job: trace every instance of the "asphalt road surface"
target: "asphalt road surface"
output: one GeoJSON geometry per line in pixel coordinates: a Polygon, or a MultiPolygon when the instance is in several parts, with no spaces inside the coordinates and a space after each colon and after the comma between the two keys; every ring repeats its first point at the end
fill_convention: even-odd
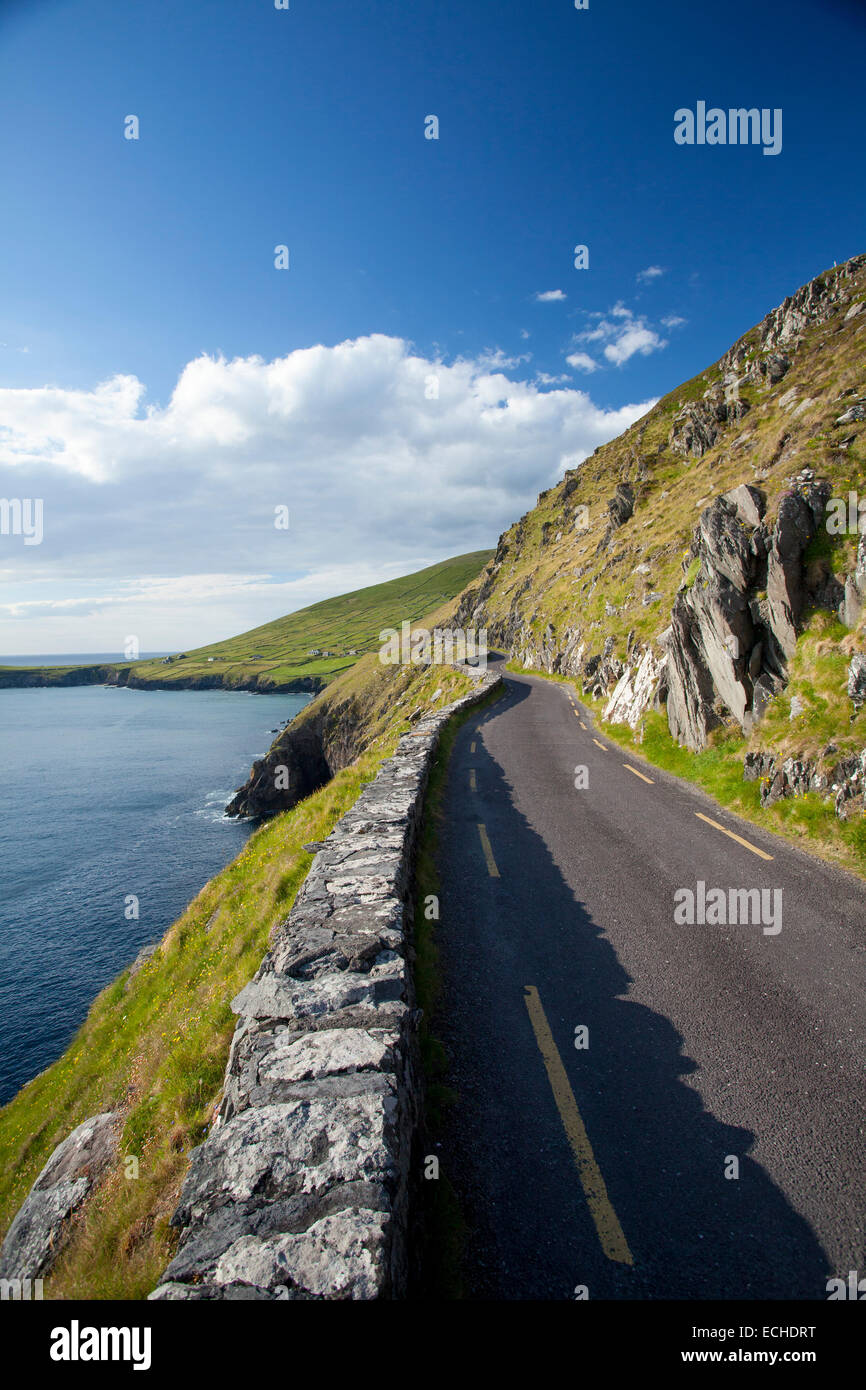
{"type": "Polygon", "coordinates": [[[507,673],[508,697],[468,720],[458,735],[449,771],[440,844],[442,1000],[436,1026],[450,1056],[449,1082],[457,1094],[439,1149],[441,1166],[456,1190],[469,1231],[464,1271],[467,1296],[482,1299],[662,1298],[826,1299],[828,1278],[866,1272],[866,886],[719,808],[702,793],[619,749],[598,734],[571,686],[507,673]],[[729,926],[675,922],[676,890],[698,891],[714,889],[781,889],[781,930],[775,933],[770,893],[763,918],[729,926]]]}

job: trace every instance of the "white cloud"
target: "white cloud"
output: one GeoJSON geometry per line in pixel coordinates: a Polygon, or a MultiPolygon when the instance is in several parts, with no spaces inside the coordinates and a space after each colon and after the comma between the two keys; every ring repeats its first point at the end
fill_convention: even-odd
{"type": "Polygon", "coordinates": [[[531,360],[531,353],[515,356],[509,356],[500,348],[483,350],[475,360],[475,364],[479,369],[486,370],[496,369],[501,370],[513,369],[522,364],[531,360]]]}
{"type": "Polygon", "coordinates": [[[663,318],[661,321],[664,326],[670,329],[676,328],[684,325],[688,321],[684,318],[676,315],[670,315],[663,318]]]}
{"type": "Polygon", "coordinates": [[[545,386],[556,385],[569,382],[570,378],[568,374],[550,374],[543,371],[538,371],[533,379],[534,384],[541,386],[545,386]]]}
{"type": "Polygon", "coordinates": [[[537,292],[535,296],[535,301],[541,303],[561,301],[566,299],[567,295],[560,289],[541,292],[537,292]]]}
{"type": "Polygon", "coordinates": [[[604,356],[615,365],[621,366],[637,353],[645,356],[666,346],[666,342],[660,338],[656,332],[641,325],[635,324],[627,328],[615,341],[604,348],[604,356]]]}
{"type": "Polygon", "coordinates": [[[657,265],[652,265],[637,273],[636,279],[639,284],[648,283],[660,277],[665,273],[665,269],[657,265]]]}
{"type": "Polygon", "coordinates": [[[566,361],[572,368],[590,373],[598,370],[598,365],[594,359],[588,354],[584,352],[577,352],[569,354],[566,358],[566,361]]]}
{"type": "Polygon", "coordinates": [[[593,327],[575,335],[574,343],[604,343],[603,356],[614,365],[621,366],[636,354],[648,355],[667,346],[667,342],[648,323],[645,317],[636,315],[619,301],[608,312],[610,318],[595,314],[589,316],[598,320],[593,327]]]}
{"type": "Polygon", "coordinates": [[[0,609],[0,652],[119,650],[126,634],[137,633],[143,650],[196,645],[238,632],[324,597],[407,572],[456,553],[489,546],[565,470],[564,458],[579,460],[632,424],[652,402],[601,410],[584,391],[556,387],[556,379],[512,380],[498,368],[519,363],[499,351],[449,363],[418,355],[402,340],[378,334],[328,347],[315,345],[275,360],[200,357],[186,365],[166,406],[146,406],[146,388],[136,377],[122,374],[89,390],[49,387],[0,389],[0,495],[44,499],[44,542],[27,548],[17,536],[0,537],[4,608],[0,609]],[[289,507],[290,530],[274,529],[277,506],[289,507]]]}

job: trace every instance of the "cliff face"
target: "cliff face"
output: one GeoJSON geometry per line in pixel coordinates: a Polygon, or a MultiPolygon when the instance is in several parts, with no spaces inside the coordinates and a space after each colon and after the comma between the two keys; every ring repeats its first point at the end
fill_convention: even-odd
{"type": "Polygon", "coordinates": [[[265,672],[248,677],[238,678],[228,674],[200,674],[168,680],[137,674],[134,667],[109,665],[84,665],[71,667],[9,667],[0,669],[0,688],[72,687],[97,684],[153,690],[221,689],[267,693],[298,692],[320,692],[327,682],[319,676],[303,676],[280,682],[273,679],[265,672]]]}
{"type": "MultiPolygon", "coordinates": [[[[604,717],[639,730],[648,711],[664,710],[672,738],[696,752],[706,747],[713,730],[736,731],[754,742],[769,707],[788,686],[804,626],[824,617],[820,632],[847,655],[855,684],[865,645],[862,618],[866,589],[866,551],[856,529],[833,527],[840,500],[866,493],[864,446],[866,431],[866,256],[859,256],[812,281],[774,310],[699,377],[666,397],[624,435],[603,447],[538,499],[538,506],[504,534],[479,583],[463,594],[455,621],[462,626],[487,626],[491,645],[503,647],[525,666],[577,678],[585,694],[604,702],[604,717]]],[[[839,710],[844,730],[859,708],[845,695],[839,710]]]]}
{"type": "Polygon", "coordinates": [[[0,669],[0,689],[9,688],[31,688],[55,686],[66,687],[109,683],[116,672],[114,667],[105,665],[95,665],[63,668],[41,667],[8,667],[0,669]]]}
{"type": "Polygon", "coordinates": [[[324,688],[326,681],[318,676],[303,676],[284,681],[275,681],[265,672],[242,678],[222,673],[193,675],[170,679],[138,675],[134,668],[125,667],[120,669],[110,669],[106,684],[140,689],[161,690],[194,690],[219,689],[266,693],[301,692],[318,692],[324,688]]]}
{"type": "Polygon", "coordinates": [[[346,719],[344,729],[338,742],[329,737],[329,730],[335,722],[329,707],[322,706],[304,720],[299,716],[273,743],[267,755],[253,764],[248,781],[238,790],[226,809],[228,816],[262,817],[291,807],[326,783],[340,767],[346,766],[361,750],[362,738],[358,722],[346,719]]]}

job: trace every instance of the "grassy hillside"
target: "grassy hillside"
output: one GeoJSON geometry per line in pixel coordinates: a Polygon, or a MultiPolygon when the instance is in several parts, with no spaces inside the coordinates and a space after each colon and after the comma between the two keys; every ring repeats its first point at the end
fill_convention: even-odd
{"type": "MultiPolygon", "coordinates": [[[[538,505],[502,536],[495,558],[461,601],[461,622],[486,622],[491,645],[503,645],[521,666],[547,674],[576,674],[578,691],[601,714],[607,698],[592,700],[579,674],[561,658],[584,643],[586,655],[606,653],[626,664],[637,647],[658,648],[678,590],[695,580],[689,549],[701,511],[718,495],[744,482],[764,491],[771,523],[782,498],[804,467],[831,484],[833,497],[866,496],[866,419],[839,420],[866,397],[866,266],[859,257],[850,270],[827,271],[812,284],[817,312],[804,314],[802,330],[783,348],[788,364],[781,379],[774,380],[778,344],[765,345],[767,319],[748,332],[724,357],[669,394],[619,438],[602,447],[538,499],[538,505]],[[703,402],[707,392],[723,391],[733,362],[739,379],[740,416],[719,425],[717,439],[697,456],[675,445],[683,408],[703,402]],[[634,514],[610,533],[608,502],[623,482],[634,490],[634,514]],[[839,302],[829,302],[840,283],[839,302]]],[[[845,826],[814,793],[759,810],[757,783],[743,785],[743,754],[759,748],[784,757],[837,759],[866,748],[866,708],[854,712],[846,691],[846,671],[852,654],[866,650],[866,615],[854,630],[845,628],[828,608],[815,605],[805,613],[802,634],[788,669],[788,687],[774,698],[749,740],[729,721],[717,730],[707,753],[692,755],[672,742],[663,714],[649,714],[634,734],[627,726],[611,726],[610,733],[680,774],[694,777],[731,806],[861,872],[866,871],[866,840],[862,814],[845,826]]],[[[845,579],[855,565],[857,535],[832,535],[822,528],[805,557],[815,583],[845,579]]]]}
{"type": "Polygon", "coordinates": [[[480,551],[458,556],[404,577],[323,601],[228,640],[193,650],[165,665],[158,661],[135,663],[136,681],[152,679],[182,683],[191,679],[217,677],[228,686],[255,680],[262,690],[312,675],[322,684],[353,665],[361,654],[379,648],[379,631],[406,620],[414,622],[453,597],[480,572],[492,552],[480,551]],[[309,654],[318,649],[322,655],[309,654]]]}
{"type": "Polygon", "coordinates": [[[303,683],[307,689],[319,689],[358,660],[359,654],[379,648],[378,634],[385,627],[398,627],[403,620],[415,622],[459,593],[481,570],[493,552],[480,550],[452,558],[412,574],[323,601],[229,639],[179,654],[165,664],[163,660],[118,663],[116,667],[68,668],[0,667],[0,689],[5,685],[62,684],[77,683],[76,676],[92,672],[92,683],[105,679],[112,669],[130,675],[138,687],[157,682],[161,687],[211,685],[227,688],[256,688],[267,691],[303,683]]]}

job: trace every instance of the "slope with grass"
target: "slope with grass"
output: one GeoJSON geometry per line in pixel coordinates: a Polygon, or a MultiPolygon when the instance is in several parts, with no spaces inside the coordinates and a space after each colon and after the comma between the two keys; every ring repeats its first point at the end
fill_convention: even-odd
{"type": "Polygon", "coordinates": [[[828,530],[829,500],[866,495],[866,257],[860,256],[815,278],[752,329],[715,364],[659,401],[643,418],[540,496],[537,506],[501,537],[495,557],[461,600],[457,622],[488,627],[490,644],[503,647],[523,668],[574,679],[599,716],[608,715],[614,736],[701,783],[744,815],[752,810],[774,828],[854,868],[866,870],[862,809],[866,708],[848,693],[852,666],[866,651],[863,557],[856,532],[828,530]],[[770,806],[765,783],[742,783],[748,753],[762,756],[781,793],[770,806]],[[732,559],[751,569],[747,584],[730,583],[732,559]],[[755,646],[739,651],[733,636],[738,624],[755,646]],[[748,527],[742,518],[754,502],[761,513],[748,527]],[[610,698],[618,687],[630,697],[617,705],[610,698]],[[737,506],[722,499],[738,488],[737,506]],[[718,652],[705,656],[715,635],[718,652]],[[746,708],[731,707],[739,693],[746,708]]]}

